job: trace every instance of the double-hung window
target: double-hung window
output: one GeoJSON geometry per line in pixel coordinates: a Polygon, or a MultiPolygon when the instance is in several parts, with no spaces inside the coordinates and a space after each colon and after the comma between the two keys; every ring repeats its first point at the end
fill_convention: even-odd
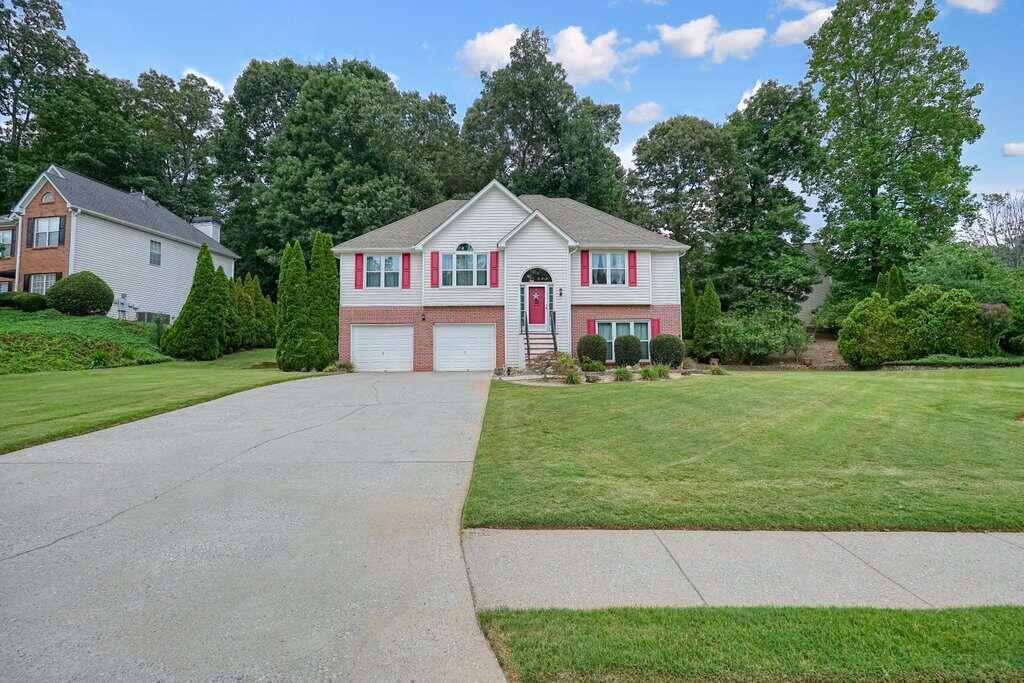
{"type": "Polygon", "coordinates": [[[59,216],[34,219],[34,233],[33,246],[38,247],[57,246],[59,243],[59,236],[61,219],[59,216]]]}
{"type": "Polygon", "coordinates": [[[471,245],[464,243],[459,245],[455,252],[442,254],[441,259],[441,286],[446,287],[453,286],[460,287],[487,286],[489,274],[488,253],[475,253],[471,245]]]}
{"type": "Polygon", "coordinates": [[[593,252],[590,257],[591,285],[626,285],[626,252],[593,252]]]}
{"type": "Polygon", "coordinates": [[[45,295],[50,287],[56,282],[57,277],[57,273],[46,273],[44,274],[34,274],[29,277],[29,284],[31,292],[36,294],[45,295]]]}
{"type": "Polygon", "coordinates": [[[160,266],[162,261],[162,247],[161,242],[154,240],[150,240],[149,261],[149,265],[160,266]]]}
{"type": "Polygon", "coordinates": [[[364,285],[368,288],[398,288],[400,284],[400,273],[401,263],[399,255],[367,255],[365,261],[364,285]]]}
{"type": "Polygon", "coordinates": [[[0,230],[0,258],[8,257],[12,255],[13,234],[13,230],[0,230]]]}
{"type": "Polygon", "coordinates": [[[597,326],[597,333],[606,340],[606,359],[614,362],[614,342],[617,337],[629,335],[633,335],[639,338],[641,343],[641,360],[650,360],[650,328],[649,321],[598,321],[597,326]]]}

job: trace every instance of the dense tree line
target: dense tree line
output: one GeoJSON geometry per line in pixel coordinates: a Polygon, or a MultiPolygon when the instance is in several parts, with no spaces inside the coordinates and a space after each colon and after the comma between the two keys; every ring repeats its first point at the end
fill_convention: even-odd
{"type": "MultiPolygon", "coordinates": [[[[613,150],[620,134],[620,108],[578,96],[561,65],[551,61],[547,37],[537,28],[523,33],[512,49],[509,65],[481,75],[481,93],[459,123],[454,106],[442,95],[399,90],[384,71],[363,60],[300,64],[288,59],[249,62],[227,97],[197,75],[175,79],[149,70],[130,83],[95,71],[67,33],[58,0],[0,0],[0,201],[10,204],[46,163],[59,163],[119,187],[142,190],[185,218],[216,212],[225,217],[224,242],[242,256],[237,271],[256,276],[266,291],[274,292],[286,245],[296,243],[309,254],[318,231],[339,242],[450,197],[466,197],[495,177],[515,191],[573,198],[671,235],[693,247],[683,262],[699,293],[712,282],[725,310],[794,309],[825,267],[842,290],[862,298],[892,266],[906,266],[933,245],[951,242],[955,226],[970,222],[978,207],[967,186],[974,168],[961,163],[962,147],[982,134],[975,100],[982,87],[965,82],[967,61],[962,49],[943,45],[931,27],[938,13],[933,0],[839,0],[831,19],[808,42],[811,52],[806,80],[793,86],[769,81],[722,123],[680,115],[655,124],[634,146],[635,168],[627,174],[613,150]],[[809,236],[806,196],[816,194],[827,225],[820,233],[822,264],[814,264],[802,246],[809,236]]],[[[1019,245],[999,244],[1003,252],[1019,256],[1019,245]]]]}

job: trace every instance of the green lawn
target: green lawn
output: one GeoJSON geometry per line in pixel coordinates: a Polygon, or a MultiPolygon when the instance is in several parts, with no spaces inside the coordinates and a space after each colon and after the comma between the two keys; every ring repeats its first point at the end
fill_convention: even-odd
{"type": "Polygon", "coordinates": [[[252,366],[274,361],[274,349],[265,349],[232,354],[212,362],[190,362],[176,361],[150,365],[94,370],[41,372],[0,376],[0,395],[5,397],[0,415],[0,453],[161,413],[251,388],[308,376],[302,373],[284,373],[274,369],[252,369],[252,366]]]}
{"type": "Polygon", "coordinates": [[[564,610],[480,612],[480,624],[512,681],[728,681],[732,682],[845,681],[1024,681],[1024,608],[988,607],[967,609],[915,610],[796,608],[752,608],[618,609],[583,612],[564,610]]]}
{"type": "Polygon", "coordinates": [[[493,383],[464,516],[464,526],[526,528],[873,529],[960,530],[1023,530],[1024,522],[1024,421],[1024,369],[988,369],[899,372],[741,372],[650,383],[541,387],[493,383]]]}

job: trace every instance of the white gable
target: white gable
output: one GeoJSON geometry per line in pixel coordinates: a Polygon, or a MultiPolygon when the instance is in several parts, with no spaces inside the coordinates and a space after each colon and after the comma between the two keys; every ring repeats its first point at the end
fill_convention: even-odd
{"type": "Polygon", "coordinates": [[[469,242],[478,251],[497,249],[498,241],[522,222],[532,211],[496,181],[491,183],[469,201],[457,212],[423,240],[420,245],[424,251],[435,250],[454,250],[460,243],[469,242]]]}

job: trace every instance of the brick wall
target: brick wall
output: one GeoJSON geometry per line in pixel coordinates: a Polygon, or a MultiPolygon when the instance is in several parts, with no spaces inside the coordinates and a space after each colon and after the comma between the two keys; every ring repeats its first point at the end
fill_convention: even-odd
{"type": "Polygon", "coordinates": [[[22,221],[22,228],[17,247],[20,253],[19,281],[16,283],[19,290],[24,288],[25,276],[37,273],[53,273],[68,274],[71,228],[71,217],[66,203],[50,183],[46,182],[31,200],[25,211],[22,221]],[[52,216],[65,216],[65,238],[63,246],[32,248],[32,219],[52,216]],[[41,199],[48,192],[52,193],[54,202],[43,204],[41,199]]]}
{"type": "Polygon", "coordinates": [[[660,333],[681,336],[681,306],[664,304],[661,305],[573,305],[572,310],[572,350],[574,354],[579,340],[587,331],[587,323],[588,319],[603,320],[640,320],[656,318],[660,320],[660,333]]]}
{"type": "Polygon", "coordinates": [[[350,328],[351,324],[409,324],[413,325],[414,371],[431,371],[433,367],[433,324],[438,323],[490,323],[496,326],[496,367],[504,367],[504,307],[498,306],[395,307],[343,307],[339,308],[339,358],[341,362],[351,362],[350,328]]]}

